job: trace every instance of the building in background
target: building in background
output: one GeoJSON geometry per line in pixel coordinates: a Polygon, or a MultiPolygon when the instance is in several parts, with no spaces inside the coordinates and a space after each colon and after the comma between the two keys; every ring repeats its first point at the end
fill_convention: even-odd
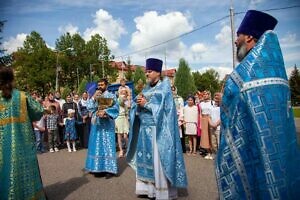
{"type": "MultiPolygon", "coordinates": [[[[131,70],[133,74],[134,73],[137,67],[141,67],[145,72],[145,68],[144,66],[136,65],[127,65],[126,62],[122,61],[110,61],[110,66],[117,69],[118,71],[118,77],[115,83],[119,83],[121,79],[125,77],[125,73],[131,70]]],[[[176,75],[176,69],[174,68],[171,69],[163,70],[162,73],[163,76],[167,76],[172,84],[174,83],[175,73],[176,75]]]]}

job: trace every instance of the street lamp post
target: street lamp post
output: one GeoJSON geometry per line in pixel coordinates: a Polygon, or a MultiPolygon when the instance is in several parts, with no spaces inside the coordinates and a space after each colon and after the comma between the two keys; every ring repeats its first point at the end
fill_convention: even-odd
{"type": "Polygon", "coordinates": [[[104,78],[104,72],[105,74],[104,69],[104,61],[105,55],[100,54],[98,58],[101,62],[102,72],[102,78],[104,78]]]}
{"type": "Polygon", "coordinates": [[[89,65],[90,71],[90,81],[94,81],[91,79],[93,78],[92,75],[93,75],[92,68],[93,66],[98,64],[99,63],[94,63],[89,65]]]}
{"type": "Polygon", "coordinates": [[[61,69],[58,62],[58,57],[60,52],[65,52],[67,50],[73,50],[73,48],[71,47],[68,48],[64,50],[60,50],[62,51],[57,50],[55,51],[56,53],[56,76],[55,87],[55,91],[59,91],[60,93],[59,89],[60,91],[59,82],[59,73],[61,69]]]}

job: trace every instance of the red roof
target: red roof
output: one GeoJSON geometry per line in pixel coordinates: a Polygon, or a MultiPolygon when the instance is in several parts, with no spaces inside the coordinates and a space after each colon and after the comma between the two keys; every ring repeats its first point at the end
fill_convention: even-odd
{"type": "Polygon", "coordinates": [[[176,73],[176,69],[174,68],[171,69],[163,70],[162,73],[164,76],[173,77],[174,77],[176,73]]]}
{"type": "MultiPolygon", "coordinates": [[[[132,65],[128,65],[123,61],[115,62],[117,61],[110,61],[110,65],[114,68],[117,68],[121,72],[123,67],[123,71],[128,71],[129,66],[131,70],[134,71],[135,71],[137,67],[141,67],[145,72],[145,68],[144,66],[132,65]]],[[[175,76],[176,70],[177,69],[173,68],[171,69],[163,70],[162,73],[164,76],[173,77],[175,76]]]]}
{"type": "Polygon", "coordinates": [[[113,68],[117,68],[120,72],[121,71],[123,67],[123,71],[127,71],[129,70],[129,66],[131,70],[134,71],[135,71],[137,67],[142,67],[143,70],[145,70],[145,67],[141,66],[133,65],[128,65],[123,61],[124,62],[120,61],[118,62],[112,61],[110,61],[110,64],[113,68]]]}

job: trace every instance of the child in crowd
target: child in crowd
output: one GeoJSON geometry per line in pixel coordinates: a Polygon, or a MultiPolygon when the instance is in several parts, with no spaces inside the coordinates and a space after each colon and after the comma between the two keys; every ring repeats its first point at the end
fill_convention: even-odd
{"type": "Polygon", "coordinates": [[[191,154],[196,155],[197,137],[198,116],[198,108],[195,104],[195,100],[194,96],[189,96],[187,100],[187,104],[184,108],[183,116],[184,115],[185,133],[188,136],[189,140],[189,150],[190,148],[189,154],[191,154]]]}
{"type": "MultiPolygon", "coordinates": [[[[41,119],[39,121],[33,122],[34,131],[35,133],[36,143],[36,147],[37,153],[44,153],[45,151],[43,141],[44,143],[44,134],[46,130],[45,124],[45,120],[46,116],[44,114],[41,119]]],[[[38,98],[37,101],[42,104],[42,99],[38,98]]]]}
{"type": "Polygon", "coordinates": [[[56,107],[54,105],[50,105],[48,109],[50,113],[47,115],[47,119],[46,122],[47,122],[48,138],[49,146],[50,150],[49,150],[52,154],[54,151],[57,152],[60,150],[56,147],[58,147],[58,130],[59,116],[56,111],[56,107]]]}
{"type": "Polygon", "coordinates": [[[75,114],[75,110],[73,109],[68,109],[67,114],[68,112],[68,117],[66,118],[64,118],[65,132],[64,140],[65,139],[67,143],[68,152],[72,152],[71,149],[70,142],[72,142],[73,147],[73,151],[76,152],[75,139],[76,141],[77,137],[75,126],[75,120],[74,116],[75,114]]]}
{"type": "Polygon", "coordinates": [[[212,151],[215,155],[217,151],[219,146],[220,130],[220,111],[221,95],[223,94],[219,93],[215,93],[214,98],[214,104],[211,110],[211,117],[209,121],[210,127],[211,139],[212,151]]]}
{"type": "Polygon", "coordinates": [[[125,143],[127,148],[128,139],[129,125],[128,116],[128,112],[130,108],[130,97],[129,99],[128,94],[127,90],[120,90],[119,99],[118,97],[119,105],[119,115],[116,119],[115,122],[116,126],[116,130],[118,137],[118,145],[120,150],[119,155],[119,157],[123,157],[125,155],[123,151],[122,144],[122,140],[124,136],[125,143]]]}

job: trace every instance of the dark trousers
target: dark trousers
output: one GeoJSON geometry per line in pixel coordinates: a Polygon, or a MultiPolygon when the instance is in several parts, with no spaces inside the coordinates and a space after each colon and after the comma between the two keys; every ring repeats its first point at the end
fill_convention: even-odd
{"type": "Polygon", "coordinates": [[[89,138],[90,132],[91,118],[87,118],[85,123],[83,125],[83,141],[82,145],[83,143],[83,148],[88,148],[89,138]]]}
{"type": "Polygon", "coordinates": [[[62,148],[64,145],[64,126],[60,126],[59,124],[58,129],[58,142],[62,148]]]}
{"type": "Polygon", "coordinates": [[[181,144],[183,153],[186,153],[186,149],[185,138],[185,130],[183,125],[179,128],[181,128],[182,132],[181,144]]]}
{"type": "Polygon", "coordinates": [[[199,150],[200,150],[200,143],[201,137],[199,136],[197,136],[196,149],[199,150]]]}
{"type": "Polygon", "coordinates": [[[82,149],[84,147],[84,143],[83,145],[84,141],[83,137],[84,131],[84,124],[82,123],[76,123],[75,126],[76,131],[79,143],[79,145],[82,149]]]}

